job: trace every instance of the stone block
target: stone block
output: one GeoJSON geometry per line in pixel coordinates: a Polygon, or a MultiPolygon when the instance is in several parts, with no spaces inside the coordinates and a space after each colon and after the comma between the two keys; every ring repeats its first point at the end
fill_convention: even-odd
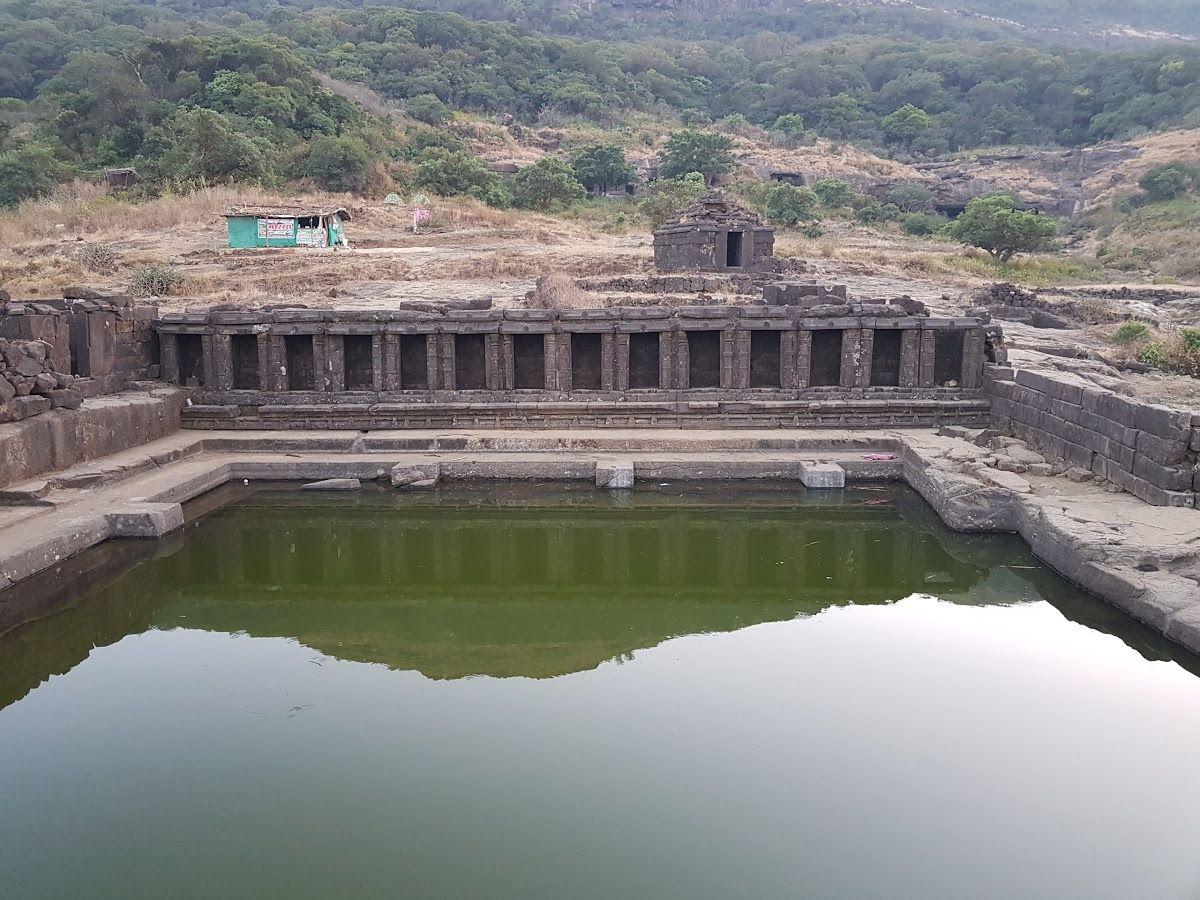
{"type": "Polygon", "coordinates": [[[105,520],[111,530],[111,538],[157,538],[183,526],[184,520],[181,506],[177,503],[132,503],[105,514],[105,520]]]}
{"type": "Polygon", "coordinates": [[[56,389],[49,392],[47,396],[51,403],[53,408],[77,409],[82,405],[83,397],[80,391],[72,389],[56,389]]]}
{"type": "Polygon", "coordinates": [[[8,407],[14,421],[18,421],[32,417],[51,410],[51,400],[38,395],[25,395],[16,397],[9,401],[8,407]]]}
{"type": "Polygon", "coordinates": [[[1171,440],[1162,438],[1148,431],[1138,431],[1135,448],[1139,457],[1148,458],[1161,465],[1171,465],[1184,462],[1188,455],[1188,447],[1185,439],[1171,440]]]}
{"type": "Polygon", "coordinates": [[[635,480],[635,471],[633,461],[615,461],[613,462],[601,462],[596,464],[596,487],[609,490],[628,489],[633,488],[635,480]]]}
{"type": "Polygon", "coordinates": [[[389,473],[392,486],[397,488],[426,489],[435,486],[440,477],[440,467],[437,463],[423,464],[405,464],[401,463],[392,467],[389,473]]]}
{"type": "Polygon", "coordinates": [[[308,483],[302,485],[302,490],[311,491],[353,491],[361,489],[361,481],[357,478],[331,478],[308,483]]]}
{"type": "Polygon", "coordinates": [[[1192,474],[1190,469],[1180,469],[1163,466],[1144,456],[1137,454],[1134,461],[1133,474],[1149,482],[1155,486],[1170,491],[1192,491],[1192,474]]]}
{"type": "Polygon", "coordinates": [[[845,472],[840,465],[829,463],[814,463],[802,462],[799,467],[800,480],[807,489],[841,489],[845,487],[845,472]]]}
{"type": "Polygon", "coordinates": [[[1023,494],[1031,493],[1032,489],[1028,481],[1015,473],[984,467],[979,470],[979,476],[986,482],[1013,492],[1023,494]]]}

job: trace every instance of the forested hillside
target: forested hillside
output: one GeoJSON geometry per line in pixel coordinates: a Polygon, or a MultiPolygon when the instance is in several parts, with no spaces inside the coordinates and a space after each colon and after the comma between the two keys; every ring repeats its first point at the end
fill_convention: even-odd
{"type": "MultiPolygon", "coordinates": [[[[1200,126],[1200,45],[1150,41],[1114,50],[1026,41],[986,21],[965,30],[961,19],[914,7],[822,2],[783,12],[744,10],[757,0],[708,5],[726,11],[719,21],[685,27],[685,10],[659,12],[658,24],[635,33],[627,15],[608,15],[609,34],[602,35],[603,3],[583,8],[561,0],[456,0],[457,7],[479,18],[404,8],[395,3],[363,7],[348,2],[220,3],[203,0],[0,0],[0,172],[28,172],[35,186],[104,166],[134,164],[154,178],[288,179],[333,170],[349,158],[355,173],[346,187],[363,187],[371,169],[406,153],[402,136],[323,84],[319,75],[365,84],[425,122],[437,126],[454,112],[513,115],[521,123],[585,121],[619,131],[633,112],[649,113],[662,124],[703,123],[735,115],[768,128],[786,116],[790,128],[891,153],[927,157],[956,150],[1005,144],[1080,145],[1161,128],[1200,126]],[[671,36],[687,32],[701,39],[686,41],[671,36]]],[[[987,5],[995,16],[1048,16],[1052,0],[1004,0],[987,5]]],[[[1182,18],[1182,4],[1122,4],[1163,28],[1182,18]]],[[[1101,16],[1108,0],[1077,0],[1078,9],[1101,16]]]]}

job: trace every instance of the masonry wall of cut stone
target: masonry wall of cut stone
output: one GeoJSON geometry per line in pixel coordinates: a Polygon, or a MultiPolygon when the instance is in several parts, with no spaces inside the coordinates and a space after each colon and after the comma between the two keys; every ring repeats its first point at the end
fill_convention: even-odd
{"type": "Polygon", "coordinates": [[[1122,396],[1066,373],[1053,375],[988,365],[984,381],[986,393],[991,399],[994,424],[1031,441],[1036,446],[1090,471],[1153,505],[1195,507],[1200,493],[1200,472],[1197,468],[1200,451],[1200,415],[1122,396]]]}
{"type": "Polygon", "coordinates": [[[87,398],[124,390],[131,382],[158,378],[157,304],[124,297],[111,297],[102,299],[67,299],[32,302],[7,302],[0,305],[0,338],[24,341],[41,341],[47,343],[49,371],[75,377],[71,387],[87,398]]]}
{"type": "Polygon", "coordinates": [[[978,318],[942,319],[908,314],[905,304],[842,302],[805,306],[636,307],[578,310],[453,310],[443,314],[416,311],[258,310],[170,314],[159,322],[164,379],[201,388],[186,421],[215,427],[261,427],[269,421],[303,420],[307,427],[422,427],[542,424],[651,425],[879,425],[983,422],[988,408],[981,395],[985,331],[978,318]],[[814,379],[813,341],[831,351],[828,378],[814,379]],[[884,353],[873,361],[874,334],[879,330],[884,353]],[[257,359],[256,378],[245,370],[257,359]],[[938,364],[936,353],[954,357],[938,364]]]}

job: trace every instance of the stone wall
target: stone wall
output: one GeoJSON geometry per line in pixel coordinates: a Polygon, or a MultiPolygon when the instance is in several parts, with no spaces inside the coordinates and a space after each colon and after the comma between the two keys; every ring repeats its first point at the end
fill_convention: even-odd
{"type": "Polygon", "coordinates": [[[33,302],[6,302],[0,305],[0,338],[43,341],[48,344],[53,371],[77,377],[74,386],[85,398],[124,390],[130,382],[159,377],[157,336],[154,324],[158,316],[158,304],[136,301],[127,297],[102,297],[80,289],[74,298],[33,302]]]}
{"type": "Polygon", "coordinates": [[[908,314],[904,304],[839,302],[810,306],[753,306],[637,307],[572,310],[451,310],[443,314],[400,310],[223,310],[167,315],[159,322],[164,379],[201,388],[186,421],[217,427],[303,421],[307,427],[439,427],[530,424],[679,425],[693,419],[708,425],[872,425],[978,423],[988,410],[981,394],[985,331],[978,318],[942,319],[908,314]]]}
{"type": "Polygon", "coordinates": [[[129,392],[92,399],[77,409],[55,409],[26,420],[0,425],[0,487],[4,487],[53,471],[122,451],[172,434],[180,429],[180,416],[187,392],[165,386],[150,392],[129,392]]]}
{"type": "Polygon", "coordinates": [[[1200,443],[1200,415],[1126,397],[1103,389],[1082,378],[1064,373],[1046,374],[989,365],[984,378],[985,391],[991,398],[994,425],[1009,429],[1043,449],[1118,486],[1149,503],[1162,506],[1196,507],[1200,484],[1200,471],[1197,466],[1200,443]]]}

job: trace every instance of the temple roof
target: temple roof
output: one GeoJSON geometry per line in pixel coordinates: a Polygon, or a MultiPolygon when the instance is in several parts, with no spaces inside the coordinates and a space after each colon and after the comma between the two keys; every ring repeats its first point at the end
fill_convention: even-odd
{"type": "Polygon", "coordinates": [[[671,229],[692,225],[718,225],[747,224],[766,227],[759,215],[731,201],[723,192],[711,192],[689,206],[677,212],[674,218],[663,225],[661,229],[671,229]]]}

